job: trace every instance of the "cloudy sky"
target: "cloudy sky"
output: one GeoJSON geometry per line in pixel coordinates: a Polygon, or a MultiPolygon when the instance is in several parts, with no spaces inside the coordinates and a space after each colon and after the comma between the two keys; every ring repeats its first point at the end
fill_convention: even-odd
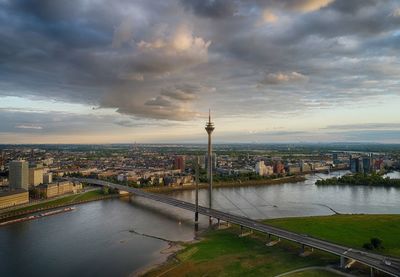
{"type": "Polygon", "coordinates": [[[204,124],[210,107],[216,124],[215,137],[216,142],[314,142],[335,141],[400,142],[400,2],[396,0],[124,0],[0,0],[0,143],[100,143],[123,142],[205,142],[204,124]]]}

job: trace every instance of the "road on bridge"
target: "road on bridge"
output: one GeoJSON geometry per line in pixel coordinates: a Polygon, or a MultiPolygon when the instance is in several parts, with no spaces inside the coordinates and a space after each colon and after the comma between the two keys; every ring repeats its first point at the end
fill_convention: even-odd
{"type": "MultiPolygon", "coordinates": [[[[353,249],[340,245],[319,239],[314,238],[271,226],[252,219],[209,208],[198,206],[198,212],[203,215],[211,217],[238,225],[267,234],[292,241],[346,258],[355,260],[370,267],[388,274],[392,276],[400,277],[400,260],[394,258],[353,249]]],[[[196,208],[195,204],[189,202],[183,201],[164,195],[146,192],[142,190],[96,179],[78,178],[69,178],[72,180],[101,186],[105,186],[132,193],[145,198],[195,212],[196,208]]]]}

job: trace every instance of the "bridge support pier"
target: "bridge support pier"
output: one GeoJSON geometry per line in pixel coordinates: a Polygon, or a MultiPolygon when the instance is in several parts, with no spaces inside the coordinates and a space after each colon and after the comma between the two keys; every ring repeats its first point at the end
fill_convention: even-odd
{"type": "Polygon", "coordinates": [[[195,225],[195,231],[198,231],[199,227],[198,229],[199,225],[198,216],[198,212],[195,212],[195,223],[194,221],[195,225]]]}
{"type": "Polygon", "coordinates": [[[345,268],[346,263],[345,262],[345,257],[344,256],[340,256],[340,268],[345,268]]]}
{"type": "Polygon", "coordinates": [[[253,233],[253,231],[251,230],[247,232],[244,232],[244,227],[243,226],[239,226],[241,227],[241,235],[240,233],[239,237],[244,237],[249,235],[253,233]]]}
{"type": "Polygon", "coordinates": [[[374,268],[370,267],[370,276],[373,277],[374,277],[374,268]]]}

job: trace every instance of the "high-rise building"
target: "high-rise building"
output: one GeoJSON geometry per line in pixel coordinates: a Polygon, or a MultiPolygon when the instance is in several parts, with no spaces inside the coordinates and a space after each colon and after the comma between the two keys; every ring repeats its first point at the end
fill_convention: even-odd
{"type": "Polygon", "coordinates": [[[340,163],[338,155],[338,153],[333,153],[332,156],[333,162],[335,165],[340,163]]]}
{"type": "Polygon", "coordinates": [[[263,176],[265,175],[265,172],[266,166],[264,162],[265,161],[258,161],[255,166],[255,170],[258,175],[263,176]]]}
{"type": "Polygon", "coordinates": [[[352,173],[356,173],[358,169],[358,158],[354,158],[350,157],[350,170],[352,173]]]}
{"type": "Polygon", "coordinates": [[[176,156],[174,160],[174,169],[180,169],[182,173],[183,172],[185,171],[186,164],[185,166],[185,156],[176,156]]]}
{"type": "Polygon", "coordinates": [[[36,185],[43,184],[43,177],[44,169],[41,167],[33,167],[29,168],[29,185],[38,186],[36,185]]]}
{"type": "Polygon", "coordinates": [[[11,190],[18,189],[24,189],[28,190],[29,172],[29,165],[27,161],[23,160],[15,160],[10,162],[9,167],[9,185],[11,190]]]}
{"type": "Polygon", "coordinates": [[[363,169],[364,173],[370,173],[372,170],[372,159],[369,157],[365,157],[362,159],[363,169]]]}

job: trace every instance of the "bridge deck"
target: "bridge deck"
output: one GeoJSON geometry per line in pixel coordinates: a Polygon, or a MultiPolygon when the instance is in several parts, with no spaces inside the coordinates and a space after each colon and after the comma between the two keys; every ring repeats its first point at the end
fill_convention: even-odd
{"type": "MultiPolygon", "coordinates": [[[[249,218],[231,214],[217,210],[199,206],[197,211],[201,214],[246,227],[253,230],[272,235],[292,241],[344,257],[355,260],[366,265],[393,276],[400,276],[400,260],[394,258],[353,249],[340,245],[319,239],[314,238],[271,226],[249,218]],[[390,266],[384,262],[384,260],[391,260],[390,266]]],[[[196,209],[195,204],[189,202],[183,201],[164,195],[146,192],[142,190],[96,179],[70,178],[73,180],[101,186],[106,186],[133,193],[136,195],[194,212],[196,209]]]]}

